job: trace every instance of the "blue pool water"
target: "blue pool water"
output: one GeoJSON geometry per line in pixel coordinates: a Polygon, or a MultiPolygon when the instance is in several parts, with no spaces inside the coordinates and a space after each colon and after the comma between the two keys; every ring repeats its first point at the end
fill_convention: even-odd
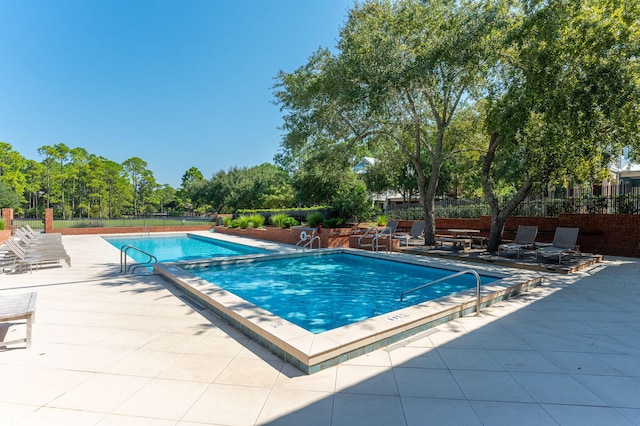
{"type": "MultiPolygon", "coordinates": [[[[420,285],[452,274],[456,271],[409,264],[350,254],[327,254],[325,255],[296,257],[281,259],[257,259],[251,262],[240,262],[229,265],[194,266],[187,268],[190,272],[250,302],[314,333],[319,333],[430,300],[476,287],[475,276],[463,275],[409,294],[400,303],[400,296],[402,292],[420,285]]],[[[499,278],[482,276],[482,286],[499,278]]]]}
{"type": "MultiPolygon", "coordinates": [[[[124,245],[129,244],[156,256],[159,262],[171,262],[185,260],[194,260],[215,257],[221,257],[264,253],[268,251],[244,245],[190,235],[181,235],[178,236],[127,237],[117,238],[104,238],[108,242],[119,249],[124,245]]],[[[149,257],[134,250],[128,250],[126,254],[140,262],[146,262],[149,257]]]]}

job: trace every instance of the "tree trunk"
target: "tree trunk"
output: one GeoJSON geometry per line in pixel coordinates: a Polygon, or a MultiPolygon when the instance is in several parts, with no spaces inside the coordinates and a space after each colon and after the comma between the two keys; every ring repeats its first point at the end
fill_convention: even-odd
{"type": "Polygon", "coordinates": [[[491,228],[489,234],[489,239],[487,245],[487,250],[492,253],[497,252],[500,244],[504,227],[508,218],[529,193],[533,185],[530,177],[526,177],[517,191],[507,203],[501,209],[499,200],[492,186],[491,171],[491,166],[500,142],[500,137],[496,134],[492,134],[487,152],[483,159],[481,178],[483,191],[484,196],[490,207],[491,217],[491,228]]]}

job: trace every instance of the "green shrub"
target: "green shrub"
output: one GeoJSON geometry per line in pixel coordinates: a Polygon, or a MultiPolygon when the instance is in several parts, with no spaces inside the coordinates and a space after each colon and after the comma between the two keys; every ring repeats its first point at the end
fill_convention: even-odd
{"type": "Polygon", "coordinates": [[[326,219],[325,218],[323,214],[318,212],[314,212],[316,213],[311,213],[306,216],[306,222],[309,227],[313,227],[314,228],[318,226],[320,224],[324,223],[326,219]]]}
{"type": "Polygon", "coordinates": [[[248,223],[249,224],[247,224],[249,228],[259,228],[263,226],[265,222],[265,217],[259,214],[255,214],[247,217],[248,223]]]}
{"type": "Polygon", "coordinates": [[[273,226],[281,228],[289,228],[292,226],[298,226],[299,222],[294,218],[283,213],[271,216],[270,220],[273,226]]]}
{"type": "Polygon", "coordinates": [[[386,215],[378,215],[375,220],[378,226],[386,226],[388,222],[388,219],[386,215]]]}
{"type": "Polygon", "coordinates": [[[225,226],[233,228],[247,229],[248,228],[258,228],[264,226],[265,218],[261,215],[257,214],[252,216],[243,215],[230,221],[228,226],[225,219],[225,226]]]}
{"type": "Polygon", "coordinates": [[[327,219],[324,223],[328,228],[335,228],[344,227],[344,226],[346,222],[344,218],[337,217],[335,218],[331,218],[327,219]]]}
{"type": "Polygon", "coordinates": [[[233,223],[232,222],[232,218],[228,217],[224,217],[223,220],[223,225],[226,227],[234,227],[230,225],[233,223]]]}
{"type": "Polygon", "coordinates": [[[2,219],[0,219],[0,230],[4,230],[6,225],[4,220],[2,219]]]}

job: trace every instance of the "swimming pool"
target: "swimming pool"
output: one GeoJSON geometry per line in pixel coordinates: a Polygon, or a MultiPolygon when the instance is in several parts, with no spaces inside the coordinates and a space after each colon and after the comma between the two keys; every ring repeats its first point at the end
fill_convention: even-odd
{"type": "MultiPolygon", "coordinates": [[[[212,266],[196,266],[188,268],[189,272],[216,285],[313,333],[323,332],[430,300],[475,288],[477,279],[472,275],[464,275],[441,282],[409,294],[402,302],[400,296],[402,292],[425,283],[444,278],[452,274],[452,270],[343,253],[335,253],[319,256],[288,257],[283,259],[259,259],[254,261],[212,266]]],[[[496,281],[496,277],[482,276],[481,281],[483,285],[496,281]]]]}
{"type": "MultiPolygon", "coordinates": [[[[268,250],[221,240],[203,237],[191,234],[175,234],[173,235],[131,236],[114,238],[110,237],[103,238],[118,249],[127,244],[131,245],[155,256],[159,262],[170,262],[218,257],[268,253],[268,250]]],[[[128,250],[126,255],[141,263],[148,261],[148,256],[135,250],[128,250]]]]}
{"type": "MultiPolygon", "coordinates": [[[[247,264],[278,261],[293,262],[302,257],[319,257],[323,264],[330,255],[346,254],[367,259],[384,260],[422,267],[429,266],[454,273],[470,268],[468,264],[441,259],[395,253],[377,253],[345,248],[336,248],[300,252],[280,253],[265,255],[258,259],[249,257],[155,264],[154,270],[176,286],[186,298],[192,300],[194,309],[212,312],[302,371],[310,374],[397,342],[456,318],[476,311],[476,301],[475,288],[443,296],[433,300],[418,302],[413,296],[415,305],[399,306],[395,310],[321,332],[311,332],[292,321],[217,285],[197,275],[199,271],[219,269],[241,269],[247,264]]],[[[494,280],[483,285],[479,301],[480,306],[485,307],[540,284],[540,275],[533,271],[475,265],[473,269],[494,280]]],[[[335,299],[340,306],[349,295],[345,294],[342,299],[335,299]]],[[[396,292],[394,299],[398,301],[400,295],[396,292]]],[[[370,281],[376,281],[376,272],[370,281]]],[[[413,286],[408,284],[403,291],[413,286]]],[[[374,285],[370,291],[378,289],[374,285]]],[[[270,298],[269,291],[264,296],[270,298]]]]}

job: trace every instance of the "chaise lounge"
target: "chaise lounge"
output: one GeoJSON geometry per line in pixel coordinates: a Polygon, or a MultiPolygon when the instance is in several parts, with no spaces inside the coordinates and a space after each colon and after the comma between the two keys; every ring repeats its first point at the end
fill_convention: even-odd
{"type": "Polygon", "coordinates": [[[504,252],[511,252],[515,251],[517,254],[517,258],[520,258],[521,250],[528,248],[534,248],[536,238],[538,231],[538,226],[533,226],[519,225],[514,241],[509,243],[500,244],[498,248],[498,255],[504,252]]]}
{"type": "Polygon", "coordinates": [[[542,246],[536,250],[536,260],[539,256],[550,257],[558,256],[558,264],[562,263],[562,256],[568,253],[576,252],[576,244],[579,231],[579,228],[568,228],[558,227],[555,231],[553,242],[549,245],[542,246]]]}

